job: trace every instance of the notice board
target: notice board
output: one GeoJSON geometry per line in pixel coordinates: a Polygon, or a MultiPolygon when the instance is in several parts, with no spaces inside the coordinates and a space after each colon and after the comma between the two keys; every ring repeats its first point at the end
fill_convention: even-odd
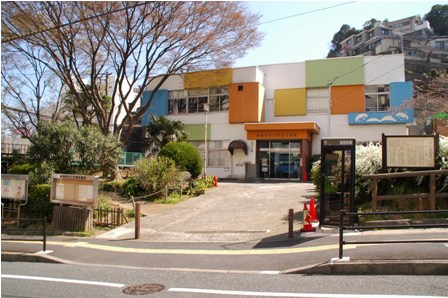
{"type": "Polygon", "coordinates": [[[55,203],[71,205],[94,206],[97,204],[98,194],[98,177],[96,176],[77,175],[69,174],[53,174],[52,178],[50,202],[55,203]]]}
{"type": "Polygon", "coordinates": [[[409,168],[430,169],[434,169],[436,165],[435,163],[438,150],[438,135],[412,136],[387,136],[383,134],[382,142],[383,150],[382,163],[383,161],[383,170],[390,168],[409,168]]]}
{"type": "Polygon", "coordinates": [[[25,175],[1,174],[1,199],[9,199],[21,201],[26,201],[28,193],[28,177],[29,176],[25,175]]]}

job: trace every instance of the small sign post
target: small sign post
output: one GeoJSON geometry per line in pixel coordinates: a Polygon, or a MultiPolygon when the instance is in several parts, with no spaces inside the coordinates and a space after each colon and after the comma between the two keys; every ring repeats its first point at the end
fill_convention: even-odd
{"type": "MultiPolygon", "coordinates": [[[[1,174],[1,199],[9,199],[14,201],[23,202],[25,203],[19,203],[17,210],[15,209],[9,210],[12,211],[17,212],[17,218],[20,219],[20,207],[26,205],[28,200],[28,175],[1,174]]],[[[3,202],[1,206],[3,207],[3,202]]],[[[3,208],[2,212],[3,214],[3,208]]]]}

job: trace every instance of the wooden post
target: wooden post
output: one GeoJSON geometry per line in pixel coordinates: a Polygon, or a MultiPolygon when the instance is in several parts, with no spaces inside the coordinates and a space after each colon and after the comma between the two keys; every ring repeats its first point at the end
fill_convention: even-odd
{"type": "Polygon", "coordinates": [[[435,174],[430,174],[430,210],[436,210],[436,179],[435,174]]]}
{"type": "Polygon", "coordinates": [[[375,177],[373,177],[372,182],[372,211],[376,211],[377,209],[377,178],[375,177]]]}
{"type": "Polygon", "coordinates": [[[139,239],[140,237],[140,203],[138,202],[136,203],[135,204],[135,239],[139,239]]]}
{"type": "Polygon", "coordinates": [[[293,238],[293,217],[294,213],[293,209],[289,209],[288,220],[289,225],[288,234],[288,238],[293,238]]]}

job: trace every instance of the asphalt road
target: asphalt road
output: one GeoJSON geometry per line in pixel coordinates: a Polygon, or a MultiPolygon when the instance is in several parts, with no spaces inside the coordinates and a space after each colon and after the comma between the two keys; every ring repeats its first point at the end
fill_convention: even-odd
{"type": "Polygon", "coordinates": [[[161,285],[165,288],[160,292],[149,295],[153,297],[245,297],[292,297],[349,298],[356,297],[360,298],[393,297],[409,298],[417,296],[430,297],[447,297],[448,287],[445,276],[358,276],[354,275],[346,276],[326,276],[250,274],[214,272],[193,272],[186,270],[159,270],[87,265],[46,264],[38,263],[16,263],[2,262],[2,297],[77,297],[130,297],[122,292],[126,287],[146,284],[153,285],[161,285]]]}

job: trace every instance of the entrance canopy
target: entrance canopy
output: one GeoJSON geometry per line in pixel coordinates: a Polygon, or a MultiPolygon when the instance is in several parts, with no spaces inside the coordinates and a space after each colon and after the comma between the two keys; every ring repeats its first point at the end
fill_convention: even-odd
{"type": "Polygon", "coordinates": [[[228,151],[233,155],[234,148],[235,149],[242,149],[246,155],[248,154],[248,150],[247,145],[243,140],[234,140],[232,141],[231,141],[228,147],[228,151]]]}
{"type": "Polygon", "coordinates": [[[260,140],[291,139],[305,139],[312,142],[312,134],[319,134],[320,130],[319,126],[314,122],[281,122],[279,123],[251,123],[245,124],[245,129],[247,132],[247,140],[260,140]]]}

